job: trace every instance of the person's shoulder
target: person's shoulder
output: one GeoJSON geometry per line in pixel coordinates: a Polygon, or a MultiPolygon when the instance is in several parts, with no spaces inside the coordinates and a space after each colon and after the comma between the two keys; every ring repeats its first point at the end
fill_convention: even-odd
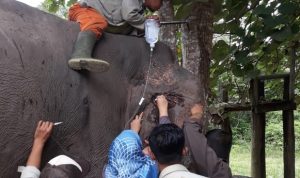
{"type": "Polygon", "coordinates": [[[207,177],[196,174],[191,172],[187,172],[188,176],[186,177],[193,178],[207,178],[207,177]]]}
{"type": "Polygon", "coordinates": [[[188,171],[184,172],[177,173],[179,174],[177,175],[181,177],[179,178],[207,178],[207,177],[196,174],[188,171]]]}
{"type": "Polygon", "coordinates": [[[164,176],[160,176],[160,178],[208,178],[206,177],[192,173],[193,172],[183,171],[178,171],[176,172],[175,172],[168,174],[164,176]]]}
{"type": "Polygon", "coordinates": [[[206,178],[206,177],[199,175],[193,173],[188,171],[188,170],[184,165],[178,164],[173,164],[175,165],[171,165],[162,170],[161,174],[160,174],[159,178],[206,178]]]}

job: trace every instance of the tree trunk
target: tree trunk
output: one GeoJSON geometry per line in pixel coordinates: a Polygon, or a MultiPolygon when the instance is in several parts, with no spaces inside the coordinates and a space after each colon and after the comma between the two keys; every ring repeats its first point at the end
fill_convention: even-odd
{"type": "Polygon", "coordinates": [[[182,48],[183,58],[183,67],[190,71],[196,75],[199,76],[202,86],[199,91],[201,95],[200,101],[202,101],[206,106],[206,101],[208,97],[209,89],[209,71],[210,61],[212,57],[212,49],[213,27],[213,0],[210,0],[206,3],[199,3],[195,4],[195,8],[191,11],[190,22],[188,26],[184,25],[182,26],[184,27],[182,35],[183,49],[182,48]]]}
{"type": "MultiPolygon", "coordinates": [[[[176,32],[178,28],[176,25],[162,25],[160,29],[160,41],[161,41],[166,44],[170,47],[173,53],[177,60],[176,36],[176,32]]],[[[160,21],[173,21],[174,19],[174,10],[173,5],[171,0],[164,0],[164,2],[162,6],[159,11],[160,13],[160,21]]]]}

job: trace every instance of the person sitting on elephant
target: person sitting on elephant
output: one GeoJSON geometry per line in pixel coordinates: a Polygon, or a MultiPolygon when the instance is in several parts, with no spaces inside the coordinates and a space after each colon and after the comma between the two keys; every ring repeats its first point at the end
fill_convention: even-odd
{"type": "MultiPolygon", "coordinates": [[[[97,59],[93,59],[91,56],[95,43],[101,37],[104,30],[108,32],[119,34],[130,34],[136,29],[142,31],[144,30],[144,23],[145,19],[144,14],[144,8],[146,7],[152,11],[158,10],[162,4],[162,0],[82,0],[74,4],[69,10],[69,20],[74,21],[79,23],[81,32],[79,32],[73,51],[72,58],[67,62],[72,69],[77,70],[85,69],[94,72],[103,72],[109,69],[109,63],[103,60],[97,59]]],[[[156,16],[151,18],[157,18],[156,16]]]]}
{"type": "Polygon", "coordinates": [[[134,120],[130,123],[130,130],[125,130],[122,132],[115,138],[110,147],[108,157],[108,162],[103,171],[103,177],[108,178],[157,178],[158,176],[158,168],[155,162],[148,155],[144,154],[142,147],[142,142],[138,134],[141,128],[142,112],[140,115],[136,116],[134,120]]]}
{"type": "Polygon", "coordinates": [[[36,128],[34,136],[33,146],[25,167],[20,166],[18,169],[19,172],[21,172],[21,178],[82,178],[88,173],[89,169],[89,165],[87,161],[73,157],[72,158],[68,156],[64,155],[60,155],[55,157],[49,161],[42,171],[39,170],[41,163],[42,154],[44,146],[50,136],[53,129],[54,123],[47,121],[39,121],[36,128]]]}
{"type": "MultiPolygon", "coordinates": [[[[217,156],[213,149],[208,146],[207,140],[205,136],[202,132],[201,120],[203,116],[203,106],[200,104],[195,104],[190,110],[191,116],[185,120],[183,126],[183,130],[185,138],[185,143],[187,147],[191,154],[191,156],[194,161],[196,168],[196,173],[205,176],[215,178],[231,178],[232,176],[231,171],[229,165],[219,158],[217,156]]],[[[170,124],[171,122],[168,116],[168,102],[165,96],[161,95],[156,97],[156,102],[159,112],[159,124],[170,124]]],[[[149,151],[151,153],[151,146],[149,151]]]]}

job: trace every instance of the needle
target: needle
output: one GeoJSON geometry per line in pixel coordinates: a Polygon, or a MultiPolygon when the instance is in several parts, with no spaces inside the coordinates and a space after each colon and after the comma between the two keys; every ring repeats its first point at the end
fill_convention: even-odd
{"type": "Polygon", "coordinates": [[[64,122],[56,122],[55,121],[54,126],[62,124],[64,122]]]}

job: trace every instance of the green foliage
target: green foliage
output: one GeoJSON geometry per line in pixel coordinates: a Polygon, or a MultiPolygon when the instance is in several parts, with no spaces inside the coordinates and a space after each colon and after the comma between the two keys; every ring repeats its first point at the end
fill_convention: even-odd
{"type": "Polygon", "coordinates": [[[233,144],[239,145],[243,145],[248,143],[251,142],[251,116],[250,112],[235,112],[230,114],[230,118],[232,129],[233,140],[233,144]]]}
{"type": "MultiPolygon", "coordinates": [[[[223,2],[223,10],[216,15],[216,22],[214,26],[215,32],[221,34],[227,34],[227,38],[231,40],[228,43],[228,45],[235,47],[236,51],[232,51],[230,60],[227,60],[227,65],[231,65],[231,68],[234,75],[238,77],[245,76],[252,71],[257,71],[251,74],[259,74],[262,68],[264,73],[268,73],[281,72],[272,68],[268,68],[264,65],[264,61],[268,62],[280,57],[280,60],[287,61],[289,56],[285,50],[288,49],[291,42],[299,40],[299,25],[300,21],[299,17],[300,13],[300,4],[287,1],[279,1],[275,0],[271,2],[269,1],[239,1],[229,0],[223,2]]],[[[213,53],[217,52],[214,48],[213,53]]],[[[248,75],[249,77],[253,77],[253,75],[248,75]]]]}
{"type": "Polygon", "coordinates": [[[270,148],[276,148],[282,150],[283,148],[283,131],[282,114],[279,112],[276,112],[272,113],[267,113],[267,119],[265,136],[266,146],[270,148]]]}
{"type": "Polygon", "coordinates": [[[58,10],[62,3],[62,5],[64,5],[64,1],[49,0],[45,0],[42,4],[42,7],[44,7],[48,9],[50,13],[51,12],[55,12],[58,11],[58,10]]]}
{"type": "Polygon", "coordinates": [[[176,13],[175,18],[178,19],[183,19],[187,18],[192,9],[194,5],[194,2],[187,2],[189,3],[178,5],[177,9],[176,7],[175,15],[176,13]]]}
{"type": "MultiPolygon", "coordinates": [[[[246,1],[230,0],[216,1],[217,5],[223,8],[215,13],[214,34],[214,44],[211,64],[210,85],[212,89],[212,97],[216,96],[217,88],[218,84],[231,85],[233,81],[236,88],[243,89],[243,87],[250,79],[259,75],[267,75],[275,73],[285,73],[289,71],[291,56],[291,48],[295,45],[298,60],[299,58],[300,50],[299,40],[300,42],[300,35],[299,31],[300,25],[300,4],[290,0],[276,0],[272,1],[250,0],[246,1]]],[[[267,97],[271,99],[282,99],[282,81],[275,80],[265,85],[267,92],[267,97]]],[[[296,60],[296,79],[295,88],[300,88],[299,75],[300,61],[296,60]]],[[[242,96],[232,96],[232,98],[243,98],[249,102],[249,96],[244,95],[242,96]]],[[[300,103],[299,91],[296,89],[296,104],[300,103]]],[[[245,88],[246,91],[237,93],[230,91],[230,95],[238,95],[241,93],[247,93],[248,88],[245,88]]]]}
{"type": "MultiPolygon", "coordinates": [[[[251,176],[251,155],[250,144],[248,143],[249,144],[239,145],[233,145],[230,156],[230,167],[233,174],[234,175],[238,175],[251,176]]],[[[266,174],[268,178],[279,178],[284,177],[283,172],[283,154],[282,150],[276,148],[266,149],[266,174]]],[[[300,152],[296,150],[295,171],[295,177],[300,177],[300,152]]]]}
{"type": "MultiPolygon", "coordinates": [[[[276,111],[278,112],[271,112],[267,113],[266,118],[266,125],[265,140],[267,149],[270,149],[275,148],[278,150],[282,150],[283,148],[283,131],[282,112],[276,111]]],[[[236,145],[244,145],[248,143],[251,143],[251,113],[249,112],[234,112],[229,115],[231,123],[233,135],[233,144],[236,145]]],[[[300,150],[300,113],[296,111],[295,114],[294,128],[295,132],[295,150],[299,152],[300,150]]]]}
{"type": "Polygon", "coordinates": [[[296,118],[294,125],[295,135],[295,149],[296,151],[300,151],[300,120],[299,115],[295,115],[297,116],[297,120],[296,118]]]}
{"type": "MultiPolygon", "coordinates": [[[[282,116],[281,112],[272,112],[271,114],[270,112],[268,116],[270,120],[271,119],[267,125],[266,130],[266,134],[269,137],[266,136],[266,144],[269,144],[269,148],[274,148],[274,146],[281,146],[282,149],[283,143],[283,133],[282,116]]],[[[295,141],[295,150],[298,152],[300,152],[300,114],[299,110],[296,110],[294,113],[294,121],[295,141]]]]}
{"type": "Polygon", "coordinates": [[[46,11],[59,16],[63,18],[66,18],[67,16],[68,8],[78,0],[44,0],[44,2],[42,4],[42,9],[46,11]]]}
{"type": "Polygon", "coordinates": [[[244,144],[234,144],[232,147],[230,154],[230,167],[233,175],[239,175],[250,176],[251,174],[251,166],[250,168],[251,162],[251,144],[247,143],[242,143],[244,144]]]}
{"type": "Polygon", "coordinates": [[[175,18],[178,19],[185,19],[191,14],[189,14],[195,6],[196,3],[202,2],[206,2],[209,0],[173,0],[172,3],[173,4],[175,8],[174,7],[175,11],[175,18]]]}

